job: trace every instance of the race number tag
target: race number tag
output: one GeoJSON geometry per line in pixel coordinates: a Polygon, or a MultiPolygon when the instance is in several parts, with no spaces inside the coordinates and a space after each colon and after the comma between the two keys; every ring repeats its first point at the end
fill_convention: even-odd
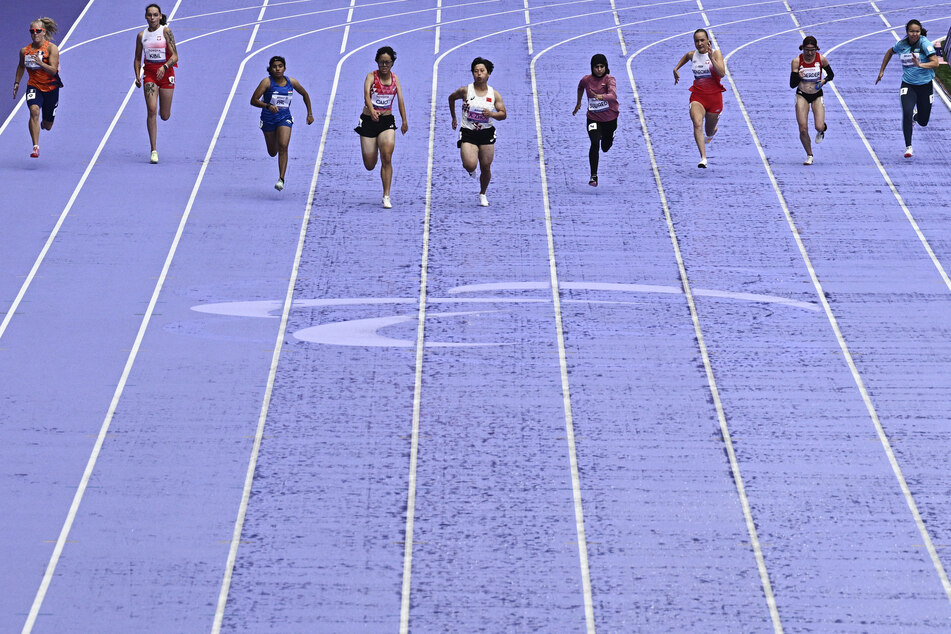
{"type": "Polygon", "coordinates": [[[165,56],[165,47],[149,47],[145,49],[145,60],[152,63],[163,63],[166,61],[165,56]]]}
{"type": "Polygon", "coordinates": [[[270,101],[270,104],[278,107],[279,108],[289,108],[291,103],[291,95],[287,95],[272,93],[270,101]]]}
{"type": "Polygon", "coordinates": [[[610,104],[607,101],[595,98],[596,97],[588,97],[588,112],[602,112],[607,110],[610,108],[610,104]]]}
{"type": "Polygon", "coordinates": [[[917,53],[904,53],[900,55],[901,61],[903,67],[910,67],[914,66],[914,60],[919,57],[917,53]]]}

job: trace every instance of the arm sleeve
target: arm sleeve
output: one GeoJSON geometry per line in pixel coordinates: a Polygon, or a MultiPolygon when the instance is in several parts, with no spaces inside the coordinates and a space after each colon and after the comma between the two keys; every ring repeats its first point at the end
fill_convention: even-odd
{"type": "Polygon", "coordinates": [[[790,88],[795,88],[800,84],[801,78],[799,74],[795,72],[790,72],[790,88]]]}
{"type": "Polygon", "coordinates": [[[834,73],[830,65],[827,64],[824,68],[826,75],[825,81],[827,82],[831,82],[834,78],[834,73]]]}

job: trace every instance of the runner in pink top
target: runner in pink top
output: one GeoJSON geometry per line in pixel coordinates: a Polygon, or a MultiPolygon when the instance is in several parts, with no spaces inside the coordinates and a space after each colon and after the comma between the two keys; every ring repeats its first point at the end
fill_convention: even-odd
{"type": "Polygon", "coordinates": [[[581,108],[583,95],[587,95],[587,105],[586,122],[590,142],[589,155],[590,175],[589,185],[596,187],[598,182],[599,149],[606,153],[613,145],[619,111],[615,79],[610,73],[606,56],[599,53],[591,58],[591,74],[583,76],[579,83],[577,103],[572,114],[576,115],[581,108]]]}

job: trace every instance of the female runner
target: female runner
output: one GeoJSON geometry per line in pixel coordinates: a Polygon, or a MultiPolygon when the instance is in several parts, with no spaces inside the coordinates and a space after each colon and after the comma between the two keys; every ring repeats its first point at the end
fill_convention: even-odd
{"type": "Polygon", "coordinates": [[[817,133],[815,139],[816,144],[821,143],[828,128],[825,119],[822,87],[833,79],[834,75],[828,60],[820,55],[816,37],[807,36],[800,47],[803,53],[792,59],[790,81],[790,88],[796,88],[795,107],[800,139],[807,155],[803,165],[813,165],[813,155],[808,124],[808,115],[811,108],[817,133]]]}
{"type": "Polygon", "coordinates": [[[572,114],[576,115],[581,108],[582,96],[586,93],[588,105],[586,120],[590,142],[589,155],[590,175],[589,185],[597,188],[598,182],[599,148],[606,153],[613,145],[619,111],[619,106],[616,93],[616,80],[610,73],[606,56],[602,54],[595,54],[591,59],[591,74],[583,77],[578,86],[577,103],[572,114]]]}
{"type": "Polygon", "coordinates": [[[688,51],[680,60],[673,70],[676,85],[679,81],[678,69],[690,61],[695,78],[690,90],[690,116],[693,123],[694,135],[701,157],[698,168],[707,168],[705,144],[710,142],[717,131],[717,122],[723,106],[722,94],[725,90],[721,83],[721,78],[725,76],[726,68],[721,52],[713,49],[708,33],[703,29],[697,29],[694,34],[695,51],[688,51]]]}
{"type": "Polygon", "coordinates": [[[876,83],[882,79],[885,69],[893,54],[899,54],[903,69],[900,97],[903,113],[903,132],[906,145],[904,157],[909,158],[913,157],[912,134],[914,122],[924,127],[929,123],[934,96],[932,82],[939,62],[934,45],[926,36],[927,32],[918,20],[912,19],[906,25],[906,37],[898,42],[886,51],[876,83]],[[928,59],[923,63],[922,58],[928,59]]]}
{"type": "Polygon", "coordinates": [[[294,89],[300,93],[307,109],[306,124],[311,125],[314,120],[309,94],[295,78],[285,77],[286,61],[282,56],[274,56],[269,60],[268,71],[269,77],[262,80],[253,93],[250,101],[251,105],[262,109],[260,126],[263,133],[269,156],[278,156],[279,178],[274,186],[277,191],[283,191],[288,158],[288,149],[293,121],[290,110],[294,89]]]}
{"type": "Polygon", "coordinates": [[[30,114],[28,125],[33,144],[31,157],[39,158],[39,136],[41,128],[49,131],[53,126],[59,93],[59,88],[63,85],[59,77],[59,51],[52,39],[58,29],[56,23],[49,17],[35,19],[30,25],[32,43],[20,50],[18,66],[16,72],[13,96],[16,100],[19,84],[25,69],[28,73],[29,77],[26,93],[26,101],[30,114]]]}
{"type": "Polygon", "coordinates": [[[396,60],[396,53],[390,46],[384,46],[377,50],[375,59],[379,69],[368,74],[364,83],[364,108],[360,118],[360,125],[354,129],[360,135],[362,157],[366,171],[372,171],[376,165],[378,156],[381,164],[380,172],[383,189],[382,206],[387,209],[392,208],[390,193],[393,172],[392,157],[395,147],[395,118],[392,113],[393,101],[397,101],[402,122],[401,133],[405,135],[408,130],[408,122],[400,83],[392,68],[396,60]]]}
{"type": "Polygon", "coordinates": [[[494,158],[494,145],[496,141],[495,127],[491,120],[503,120],[508,116],[501,95],[487,84],[488,79],[494,69],[492,62],[478,56],[472,62],[470,67],[474,82],[461,87],[448,96],[452,129],[457,129],[458,124],[455,111],[455,101],[462,99],[462,126],[457,144],[459,148],[463,165],[471,177],[475,178],[477,166],[481,167],[479,203],[482,207],[490,206],[486,194],[491,177],[491,165],[494,158]]]}
{"type": "Polygon", "coordinates": [[[144,94],[147,107],[147,125],[151,148],[150,160],[152,164],[158,163],[156,110],[165,122],[170,118],[175,79],[175,68],[179,59],[173,34],[167,26],[167,18],[156,3],[146,6],[145,17],[149,27],[137,35],[134,63],[135,81],[137,87],[144,85],[144,94]],[[143,52],[145,57],[144,70],[144,79],[141,73],[143,52]]]}

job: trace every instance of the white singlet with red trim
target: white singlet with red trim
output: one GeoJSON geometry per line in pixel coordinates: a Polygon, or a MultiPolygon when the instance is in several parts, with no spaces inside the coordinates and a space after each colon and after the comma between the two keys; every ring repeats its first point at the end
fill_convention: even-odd
{"type": "Polygon", "coordinates": [[[495,111],[494,97],[495,91],[491,86],[487,86],[487,91],[484,97],[477,95],[474,88],[474,84],[468,84],[466,99],[462,106],[463,119],[461,124],[463,128],[474,130],[479,130],[494,127],[492,120],[483,114],[482,110],[495,111]]]}
{"type": "Polygon", "coordinates": [[[165,26],[161,26],[154,31],[144,30],[141,36],[145,62],[155,64],[164,64],[167,60],[167,42],[164,34],[165,26]]]}

